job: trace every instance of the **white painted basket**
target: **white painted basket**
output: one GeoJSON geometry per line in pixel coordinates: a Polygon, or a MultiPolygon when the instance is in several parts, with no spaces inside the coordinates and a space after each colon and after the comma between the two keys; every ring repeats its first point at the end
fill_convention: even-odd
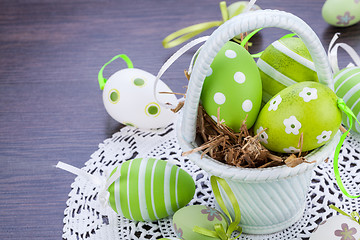
{"type": "MultiPolygon", "coordinates": [[[[320,163],[332,154],[340,137],[339,132],[332,140],[325,145],[313,151],[305,157],[309,161],[316,161],[316,163],[310,164],[303,163],[294,168],[283,166],[261,169],[252,169],[240,168],[224,164],[207,156],[201,158],[201,152],[191,154],[189,158],[197,165],[212,175],[223,178],[227,181],[234,193],[240,206],[242,216],[240,224],[246,234],[267,234],[282,230],[292,225],[302,216],[305,204],[305,200],[310,182],[313,169],[320,163]]],[[[251,31],[259,28],[274,27],[285,29],[294,32],[303,40],[311,55],[318,75],[319,81],[333,89],[331,69],[325,51],[318,37],[308,25],[299,18],[289,13],[275,10],[259,10],[238,15],[225,23],[215,30],[204,45],[197,59],[190,79],[184,108],[177,124],[177,137],[184,152],[198,147],[195,142],[196,132],[196,120],[199,101],[203,83],[211,63],[216,55],[225,43],[238,34],[251,31]]],[[[225,200],[227,207],[231,210],[231,203],[225,200]]]]}

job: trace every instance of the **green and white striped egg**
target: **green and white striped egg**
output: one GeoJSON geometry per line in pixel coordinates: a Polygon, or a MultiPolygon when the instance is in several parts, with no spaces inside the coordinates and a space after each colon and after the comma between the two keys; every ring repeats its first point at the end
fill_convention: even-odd
{"type": "MultiPolygon", "coordinates": [[[[346,68],[337,73],[334,77],[335,86],[334,84],[335,92],[338,97],[342,98],[346,104],[353,112],[358,119],[360,119],[360,67],[349,67],[351,68],[346,68]]],[[[343,113],[342,121],[345,126],[350,127],[349,118],[343,113]]],[[[358,123],[354,119],[352,130],[356,131],[356,132],[360,133],[360,127],[358,123]]]]}
{"type": "Polygon", "coordinates": [[[318,82],[318,79],[314,64],[308,50],[302,40],[296,37],[289,38],[279,39],[266,48],[260,57],[257,62],[261,77],[263,90],[263,102],[268,102],[272,97],[285,88],[298,82],[307,81],[314,81],[318,82]]]}
{"type": "Polygon", "coordinates": [[[227,42],[218,53],[211,64],[204,82],[200,99],[206,112],[217,122],[217,118],[218,108],[220,108],[220,118],[225,124],[236,132],[238,132],[245,117],[248,129],[253,125],[260,110],[261,102],[261,81],[259,71],[254,60],[246,49],[235,42],[227,42]]]}
{"type": "Polygon", "coordinates": [[[312,150],[325,144],[333,138],[339,129],[341,122],[341,111],[338,107],[337,102],[338,98],[334,92],[328,87],[318,82],[301,82],[293,85],[281,91],[266,104],[262,109],[254,126],[254,132],[259,135],[260,142],[268,149],[276,152],[285,153],[294,153],[300,151],[299,142],[301,135],[303,136],[303,144],[302,148],[303,152],[312,150]]]}
{"type": "Polygon", "coordinates": [[[110,178],[116,171],[120,171],[120,177],[113,183],[109,186],[108,191],[110,193],[109,204],[116,213],[129,219],[137,221],[152,221],[166,217],[173,214],[174,212],[183,207],[192,199],[195,191],[195,184],[193,179],[187,172],[173,164],[166,161],[153,158],[136,158],[123,163],[112,171],[110,178]]]}

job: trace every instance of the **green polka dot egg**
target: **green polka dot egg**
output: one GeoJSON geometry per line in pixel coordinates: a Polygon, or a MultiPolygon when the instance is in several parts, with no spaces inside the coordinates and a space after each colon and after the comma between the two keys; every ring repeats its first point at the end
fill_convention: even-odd
{"type": "Polygon", "coordinates": [[[266,104],[262,109],[254,126],[254,133],[259,135],[260,142],[268,149],[276,152],[285,153],[294,153],[300,151],[299,144],[300,137],[303,133],[303,145],[302,150],[307,151],[312,150],[325,144],[334,136],[340,127],[342,114],[337,105],[338,98],[332,90],[323,84],[315,82],[301,82],[293,85],[281,91],[266,104]],[[265,129],[265,132],[261,132],[265,129]]]}
{"type": "MultiPolygon", "coordinates": [[[[335,84],[334,88],[336,93],[338,97],[342,98],[348,107],[352,110],[355,115],[357,119],[360,119],[360,67],[352,67],[350,68],[346,68],[337,73],[334,77],[335,84]]],[[[349,128],[350,126],[349,120],[347,116],[343,113],[343,124],[349,128]]],[[[358,123],[354,120],[352,130],[356,131],[356,132],[360,133],[360,127],[358,123]]]]}
{"type": "MultiPolygon", "coordinates": [[[[114,73],[107,81],[103,90],[103,102],[106,109],[110,116],[117,121],[123,124],[145,129],[149,129],[165,127],[174,121],[175,115],[171,110],[163,107],[155,100],[154,93],[155,76],[143,70],[134,68],[127,68],[114,73]]],[[[169,103],[176,105],[177,101],[176,97],[171,94],[159,94],[158,92],[172,92],[170,88],[163,82],[159,80],[157,87],[157,98],[160,102],[169,103]]]]}
{"type": "Polygon", "coordinates": [[[121,176],[109,186],[108,191],[110,193],[109,202],[112,209],[120,215],[132,220],[139,221],[152,221],[166,217],[173,214],[174,212],[188,204],[193,197],[195,190],[195,184],[193,179],[187,172],[173,164],[166,161],[160,160],[153,158],[138,158],[124,162],[113,170],[109,178],[118,170],[121,176]]]}
{"type": "Polygon", "coordinates": [[[173,219],[173,227],[176,234],[178,238],[189,240],[213,240],[217,238],[210,237],[193,231],[195,226],[203,228],[214,231],[214,224],[221,224],[226,231],[228,225],[226,219],[221,212],[213,208],[201,205],[190,205],[179,210],[174,214],[173,219]]]}
{"type": "Polygon", "coordinates": [[[241,46],[233,42],[227,42],[217,54],[208,70],[206,78],[205,78],[200,99],[205,110],[216,122],[218,109],[220,106],[220,120],[223,120],[223,123],[235,131],[238,132],[243,121],[247,115],[247,122],[248,129],[253,125],[260,109],[261,101],[261,81],[259,72],[255,62],[249,53],[241,46]]]}
{"type": "Polygon", "coordinates": [[[287,87],[298,82],[307,81],[314,81],[318,82],[318,80],[313,61],[308,50],[302,40],[296,37],[291,37],[278,40],[274,42],[264,50],[257,62],[260,72],[263,89],[263,100],[265,103],[276,94],[287,87]]]}

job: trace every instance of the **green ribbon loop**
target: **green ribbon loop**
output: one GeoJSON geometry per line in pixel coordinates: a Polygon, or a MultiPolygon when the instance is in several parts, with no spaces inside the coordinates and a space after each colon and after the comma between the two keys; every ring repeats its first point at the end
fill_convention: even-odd
{"type": "Polygon", "coordinates": [[[239,225],[241,218],[241,214],[239,205],[235,196],[227,182],[223,179],[215,176],[211,176],[210,180],[213,192],[216,199],[221,209],[227,216],[230,222],[228,227],[225,232],[225,230],[221,224],[214,224],[214,231],[199,227],[198,226],[194,227],[193,231],[208,236],[216,238],[223,240],[232,240],[237,238],[242,234],[242,229],[239,225]],[[220,184],[223,190],[227,196],[231,204],[235,214],[235,219],[232,218],[227,208],[221,195],[220,190],[218,184],[220,184]],[[234,231],[238,231],[239,235],[232,239],[231,236],[234,231]]]}
{"type": "Polygon", "coordinates": [[[348,130],[344,133],[343,133],[337,146],[336,146],[333,163],[334,172],[337,183],[340,189],[347,197],[352,198],[359,198],[360,196],[360,195],[355,196],[348,193],[343,184],[340,176],[340,172],[338,166],[338,159],[340,151],[346,137],[350,131],[353,125],[353,117],[360,124],[355,115],[352,111],[345,103],[343,99],[339,98],[338,97],[337,104],[340,110],[346,114],[349,119],[349,121],[350,125],[348,130]]]}
{"type": "Polygon", "coordinates": [[[360,224],[360,214],[358,212],[354,211],[349,215],[349,214],[343,211],[332,204],[328,206],[341,214],[350,218],[356,222],[360,224]]]}
{"type": "Polygon", "coordinates": [[[98,79],[99,85],[101,90],[103,90],[107,79],[103,77],[103,72],[106,66],[115,60],[119,58],[123,59],[126,63],[128,67],[129,68],[133,68],[133,65],[131,61],[128,56],[124,54],[121,54],[114,57],[109,61],[103,65],[103,66],[100,70],[98,74],[98,79]]]}
{"type": "MultiPolygon", "coordinates": [[[[228,20],[229,20],[229,15],[226,3],[225,1],[221,1],[219,4],[220,9],[222,17],[222,21],[212,21],[193,25],[179,30],[169,35],[163,39],[162,44],[164,48],[171,48],[176,46],[184,42],[205,31],[211,28],[220,26],[222,24],[228,20]]],[[[238,9],[239,13],[241,13],[244,7],[242,7],[238,9]]]]}

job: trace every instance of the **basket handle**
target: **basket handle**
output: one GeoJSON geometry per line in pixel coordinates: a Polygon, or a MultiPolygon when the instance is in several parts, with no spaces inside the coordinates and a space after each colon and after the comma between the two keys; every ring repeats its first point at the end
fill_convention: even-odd
{"type": "Polygon", "coordinates": [[[304,21],[292,14],[286,12],[275,10],[258,10],[258,11],[243,13],[231,19],[216,29],[205,43],[202,48],[195,63],[193,71],[190,78],[181,124],[181,136],[187,143],[194,143],[196,132],[196,122],[198,106],[203,83],[207,72],[213,60],[224,44],[234,37],[242,33],[254,30],[259,28],[276,27],[291,31],[297,34],[302,40],[307,47],[313,60],[319,81],[333,89],[332,74],[326,53],[319,39],[315,33],[304,21]]]}

